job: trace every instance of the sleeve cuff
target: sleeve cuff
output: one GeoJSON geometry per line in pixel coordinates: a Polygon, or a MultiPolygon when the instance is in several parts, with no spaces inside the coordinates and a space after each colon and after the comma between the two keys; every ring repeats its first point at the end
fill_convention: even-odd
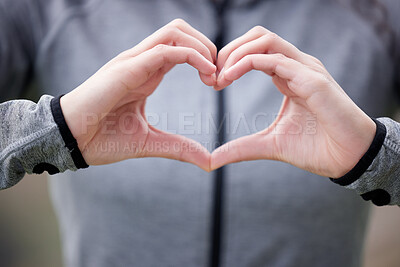
{"type": "MultiPolygon", "coordinates": [[[[376,125],[376,132],[373,140],[368,150],[367,151],[353,169],[343,176],[336,179],[330,178],[331,181],[342,186],[348,186],[352,184],[358,180],[370,167],[374,160],[377,156],[383,145],[387,134],[387,130],[385,125],[379,121],[375,119],[373,119],[376,125]]],[[[376,189],[362,194],[361,193],[361,197],[366,201],[371,200],[375,205],[379,206],[383,206],[389,204],[391,200],[390,194],[386,191],[382,189],[376,189]]]]}
{"type": "Polygon", "coordinates": [[[56,97],[51,100],[51,109],[54,120],[57,125],[61,135],[65,143],[65,147],[68,148],[74,163],[77,169],[88,168],[89,166],[84,159],[79,148],[76,140],[72,134],[65,120],[61,107],[60,102],[60,98],[64,95],[59,95],[61,96],[56,97]]]}
{"type": "Polygon", "coordinates": [[[378,154],[384,142],[386,135],[386,128],[384,124],[373,118],[372,118],[376,125],[376,132],[373,140],[369,148],[360,160],[355,166],[355,167],[343,176],[339,178],[333,179],[335,178],[330,178],[331,181],[342,186],[346,186],[351,184],[361,177],[368,168],[372,163],[375,158],[378,154]]]}

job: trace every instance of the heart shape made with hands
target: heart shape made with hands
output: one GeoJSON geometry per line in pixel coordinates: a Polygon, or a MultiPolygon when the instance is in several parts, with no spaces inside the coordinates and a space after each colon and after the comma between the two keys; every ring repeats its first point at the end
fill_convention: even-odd
{"type": "Polygon", "coordinates": [[[293,45],[262,27],[257,26],[227,45],[217,54],[216,48],[209,39],[182,20],[176,20],[162,28],[133,48],[122,53],[105,65],[95,74],[75,90],[61,98],[61,105],[69,127],[76,139],[86,161],[90,166],[110,163],[130,158],[151,157],[164,157],[192,163],[207,171],[213,170],[230,163],[248,160],[266,159],[283,161],[318,174],[338,178],[351,169],[358,160],[365,152],[372,140],[370,133],[375,131],[375,123],[355,105],[330,75],[320,61],[313,57],[300,51],[293,45]],[[198,69],[202,82],[220,91],[251,70],[259,70],[270,76],[278,89],[284,96],[283,102],[276,120],[264,130],[226,143],[211,153],[199,143],[183,136],[165,132],[155,128],[146,121],[145,106],[147,97],[153,93],[166,73],[176,65],[186,63],[198,69]],[[72,118],[79,118],[82,114],[94,114],[94,122],[80,123],[72,118]],[[115,146],[102,151],[99,146],[109,142],[115,146]],[[313,118],[312,133],[303,130],[309,127],[309,117],[313,118]],[[337,108],[346,111],[340,116],[334,115],[337,108]],[[369,129],[369,131],[357,131],[353,129],[369,129]],[[344,117],[351,123],[343,124],[344,117]],[[89,104],[84,99],[92,99],[89,104]],[[75,107],[63,110],[66,106],[75,107]],[[360,147],[366,148],[364,152],[360,147]]]}

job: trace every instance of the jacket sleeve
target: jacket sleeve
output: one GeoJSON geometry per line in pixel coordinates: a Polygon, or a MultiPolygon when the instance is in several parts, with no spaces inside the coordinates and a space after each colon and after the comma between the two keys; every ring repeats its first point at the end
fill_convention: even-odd
{"type": "Polygon", "coordinates": [[[352,170],[342,177],[337,179],[331,179],[332,181],[349,189],[355,190],[363,199],[367,201],[371,200],[373,204],[378,206],[391,205],[400,205],[400,124],[388,118],[381,118],[375,121],[377,128],[374,140],[366,153],[352,170]]]}
{"type": "Polygon", "coordinates": [[[39,174],[45,171],[51,174],[88,167],[79,150],[76,142],[68,128],[62,113],[61,107],[59,103],[59,98],[54,98],[47,95],[42,96],[37,104],[33,102],[25,100],[16,100],[10,101],[0,104],[0,189],[4,189],[12,186],[19,182],[27,172],[30,174],[35,173],[39,174]]]}

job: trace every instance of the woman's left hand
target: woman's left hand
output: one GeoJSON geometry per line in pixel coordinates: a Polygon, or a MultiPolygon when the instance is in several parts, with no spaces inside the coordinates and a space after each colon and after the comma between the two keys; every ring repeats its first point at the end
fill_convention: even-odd
{"type": "Polygon", "coordinates": [[[302,52],[294,46],[273,33],[261,27],[257,26],[222,49],[218,55],[217,66],[220,72],[215,89],[219,90],[224,88],[251,70],[259,70],[271,76],[274,83],[284,96],[282,105],[276,120],[267,128],[257,133],[234,140],[225,144],[213,152],[211,157],[211,169],[215,169],[229,163],[249,160],[264,159],[279,160],[320,175],[332,177],[340,177],[352,169],[369,147],[373,139],[376,129],[375,123],[348,97],[342,88],[338,85],[319,60],[302,52]]]}

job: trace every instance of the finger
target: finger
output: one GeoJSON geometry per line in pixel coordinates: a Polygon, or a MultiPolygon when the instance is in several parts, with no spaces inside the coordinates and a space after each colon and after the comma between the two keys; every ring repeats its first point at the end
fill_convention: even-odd
{"type": "Polygon", "coordinates": [[[173,159],[185,162],[191,163],[201,168],[206,171],[210,171],[209,165],[210,163],[210,154],[208,150],[199,143],[193,140],[183,136],[169,133],[161,131],[151,126],[151,130],[149,133],[145,147],[143,149],[144,152],[143,157],[159,157],[173,159]]]}
{"type": "Polygon", "coordinates": [[[151,58],[149,63],[149,67],[153,69],[161,68],[165,64],[180,64],[187,63],[195,68],[200,72],[207,75],[212,75],[216,70],[216,66],[208,60],[196,50],[192,48],[182,47],[178,47],[163,45],[159,45],[154,48],[150,50],[149,57],[151,58]]]}
{"type": "Polygon", "coordinates": [[[129,70],[130,78],[129,80],[130,88],[135,88],[145,83],[152,74],[164,67],[168,67],[165,72],[173,66],[173,65],[187,63],[197,69],[201,73],[208,75],[214,74],[216,70],[216,66],[194,49],[185,47],[178,47],[163,45],[157,45],[157,46],[143,53],[136,57],[130,59],[127,66],[129,70]]]}
{"type": "MultiPolygon", "coordinates": [[[[194,49],[201,53],[205,57],[211,62],[214,63],[215,59],[215,55],[213,55],[209,47],[200,40],[194,36],[177,27],[169,27],[160,31],[160,35],[155,42],[157,44],[162,43],[160,44],[165,44],[175,46],[189,47],[194,49]]],[[[184,28],[186,27],[181,27],[184,28]]]]}
{"type": "Polygon", "coordinates": [[[274,75],[273,74],[272,79],[273,82],[281,93],[286,96],[291,97],[295,96],[295,94],[291,91],[289,87],[288,88],[287,80],[283,79],[276,75],[274,75]]]}
{"type": "Polygon", "coordinates": [[[226,69],[228,69],[242,58],[247,55],[254,54],[272,54],[279,53],[302,63],[307,64],[308,59],[295,47],[283,39],[276,35],[268,34],[246,43],[242,45],[230,53],[223,67],[226,69]]]}
{"type": "Polygon", "coordinates": [[[209,86],[213,86],[216,85],[217,80],[216,73],[210,74],[212,75],[207,75],[199,72],[199,74],[201,81],[205,84],[209,86]]]}
{"type": "Polygon", "coordinates": [[[154,47],[159,44],[164,44],[168,45],[177,46],[189,47],[197,50],[211,62],[215,64],[216,56],[216,48],[214,44],[204,35],[196,30],[187,23],[180,19],[178,19],[171,22],[160,29],[145,39],[141,43],[126,52],[127,56],[136,56],[154,47]]]}
{"type": "MultiPolygon", "coordinates": [[[[214,86],[216,83],[216,73],[214,72],[213,74],[209,75],[204,74],[200,72],[199,73],[200,78],[203,82],[204,83],[209,86],[214,86]]],[[[175,66],[171,64],[167,67],[164,67],[165,71],[165,73],[167,73],[175,66]]]]}
{"type": "Polygon", "coordinates": [[[154,34],[147,38],[138,45],[127,52],[125,56],[129,57],[133,57],[138,55],[148,50],[153,48],[159,44],[163,44],[172,46],[187,47],[192,48],[196,50],[205,57],[211,62],[214,63],[214,59],[208,47],[199,40],[194,37],[183,32],[179,29],[170,27],[165,29],[164,28],[158,31],[154,34]]]}
{"type": "Polygon", "coordinates": [[[287,80],[289,82],[295,79],[298,75],[302,74],[309,69],[302,64],[281,54],[265,54],[261,55],[257,54],[245,56],[234,65],[222,73],[218,79],[218,87],[225,87],[230,84],[234,81],[238,79],[246,73],[254,69],[255,70],[263,71],[266,74],[271,76],[276,75],[283,79],[287,80]]]}
{"type": "Polygon", "coordinates": [[[188,23],[181,19],[175,19],[170,23],[180,29],[187,34],[190,35],[199,40],[207,47],[210,52],[213,59],[213,63],[216,63],[217,49],[214,43],[207,37],[202,33],[194,28],[188,23]]]}
{"type": "Polygon", "coordinates": [[[257,26],[244,35],[229,44],[221,50],[218,56],[217,66],[220,71],[223,67],[226,69],[248,54],[272,54],[279,53],[305,64],[315,64],[317,61],[310,56],[302,52],[292,44],[276,34],[269,31],[261,26],[257,26]]]}
{"type": "Polygon", "coordinates": [[[290,97],[296,96],[305,101],[310,111],[318,115],[320,121],[327,125],[330,124],[328,122],[336,121],[338,117],[334,109],[338,110],[338,105],[346,105],[347,101],[343,101],[343,99],[349,99],[342,91],[342,89],[326,74],[322,74],[315,70],[281,54],[266,54],[262,55],[249,55],[244,57],[240,61],[224,72],[221,84],[218,80],[218,86],[222,87],[231,82],[239,78],[246,73],[253,69],[262,71],[267,74],[274,77],[275,83],[283,94],[290,97]]]}
{"type": "MultiPolygon", "coordinates": [[[[225,88],[231,84],[235,81],[235,79],[229,80],[225,77],[225,70],[223,67],[222,69],[219,73],[217,77],[217,80],[214,86],[214,89],[218,91],[223,89],[225,88]]],[[[239,78],[245,74],[244,72],[239,78]]],[[[247,71],[249,71],[253,70],[251,69],[247,71]]],[[[217,72],[218,74],[218,69],[217,72]]]]}
{"type": "MultiPolygon", "coordinates": [[[[199,52],[211,62],[215,64],[217,51],[215,45],[203,34],[192,27],[187,23],[180,19],[176,19],[167,25],[162,31],[160,43],[171,44],[171,43],[175,46],[181,46],[193,48],[199,52]]],[[[200,73],[199,75],[204,84],[211,86],[216,85],[216,75],[207,75],[200,73]]]]}
{"type": "Polygon", "coordinates": [[[267,30],[260,26],[256,26],[241,36],[232,41],[220,50],[218,54],[217,65],[218,70],[221,70],[225,62],[228,57],[232,52],[233,51],[242,45],[248,42],[256,39],[264,35],[267,31],[267,30]]]}
{"type": "Polygon", "coordinates": [[[210,165],[210,169],[214,170],[223,166],[227,164],[244,161],[256,160],[261,159],[266,159],[268,155],[268,149],[267,145],[270,141],[266,140],[271,138],[267,135],[264,135],[257,133],[252,135],[242,137],[229,142],[223,145],[212,152],[211,156],[210,165]]]}

